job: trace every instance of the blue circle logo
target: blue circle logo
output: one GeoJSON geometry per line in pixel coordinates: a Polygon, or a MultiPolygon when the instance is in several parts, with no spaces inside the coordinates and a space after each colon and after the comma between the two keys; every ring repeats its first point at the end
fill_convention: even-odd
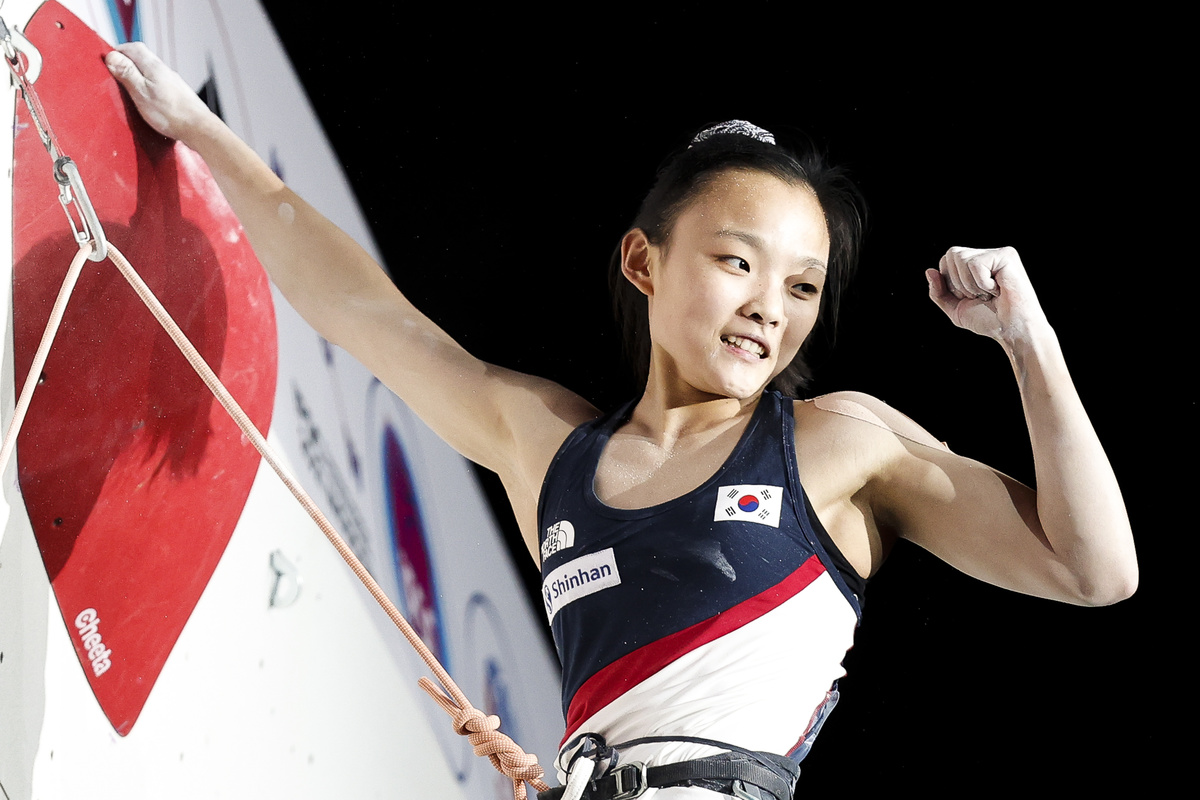
{"type": "Polygon", "coordinates": [[[739,509],[745,513],[751,513],[758,509],[759,505],[758,499],[751,495],[744,495],[739,499],[738,504],[739,509]]]}

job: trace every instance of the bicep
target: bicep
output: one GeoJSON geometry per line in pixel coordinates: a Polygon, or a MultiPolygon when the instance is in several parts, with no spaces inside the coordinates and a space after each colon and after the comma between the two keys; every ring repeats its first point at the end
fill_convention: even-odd
{"type": "Polygon", "coordinates": [[[878,495],[878,514],[887,519],[899,536],[909,539],[966,574],[1007,589],[1052,599],[1071,600],[1072,575],[1060,554],[1055,552],[1039,523],[1036,493],[1029,487],[981,463],[947,452],[909,443],[891,467],[878,495]]]}
{"type": "Polygon", "coordinates": [[[398,294],[393,297],[362,304],[354,315],[361,322],[348,349],[443,439],[465,457],[502,474],[529,444],[557,437],[556,447],[575,426],[597,414],[594,408],[576,394],[555,383],[489,363],[475,357],[398,294]]]}
{"type": "Polygon", "coordinates": [[[909,539],[966,574],[1013,591],[1069,602],[1081,602],[1080,581],[1072,553],[1055,549],[1042,526],[1036,491],[987,466],[954,453],[910,419],[873,397],[854,393],[841,393],[814,400],[814,405],[832,418],[854,421],[836,427],[837,459],[854,462],[846,485],[862,498],[875,526],[889,539],[896,537],[909,539]]]}

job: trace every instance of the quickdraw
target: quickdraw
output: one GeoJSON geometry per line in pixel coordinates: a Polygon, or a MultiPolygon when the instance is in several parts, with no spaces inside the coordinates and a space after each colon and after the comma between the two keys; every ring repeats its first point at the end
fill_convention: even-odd
{"type": "Polygon", "coordinates": [[[108,247],[103,229],[91,203],[78,168],[70,157],[64,154],[52,129],[33,85],[40,73],[41,57],[35,46],[18,31],[11,29],[0,16],[0,47],[3,51],[4,59],[27,107],[32,121],[53,162],[52,175],[59,188],[59,201],[66,214],[75,239],[81,246],[85,243],[91,243],[90,260],[97,262],[106,260],[108,247]]]}

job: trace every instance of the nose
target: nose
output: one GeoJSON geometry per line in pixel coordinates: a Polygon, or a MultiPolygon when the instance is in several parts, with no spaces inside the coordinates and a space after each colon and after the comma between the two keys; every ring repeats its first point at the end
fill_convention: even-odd
{"type": "Polygon", "coordinates": [[[756,287],[754,292],[742,309],[742,314],[749,319],[767,327],[775,327],[780,324],[783,314],[783,299],[780,293],[771,287],[761,284],[756,287]]]}

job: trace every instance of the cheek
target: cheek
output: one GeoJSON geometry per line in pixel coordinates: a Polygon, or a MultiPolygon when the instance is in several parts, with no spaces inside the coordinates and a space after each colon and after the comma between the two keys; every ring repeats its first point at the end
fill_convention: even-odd
{"type": "Polygon", "coordinates": [[[689,305],[670,301],[665,298],[651,298],[651,304],[649,308],[649,328],[651,340],[654,344],[676,354],[690,339],[695,323],[695,312],[689,305]]]}
{"type": "Polygon", "coordinates": [[[721,297],[719,292],[709,291],[706,287],[692,285],[681,289],[668,296],[658,297],[658,315],[663,326],[696,328],[708,324],[712,324],[721,314],[721,297]]]}
{"type": "Polygon", "coordinates": [[[788,344],[798,350],[808,338],[816,326],[819,314],[819,303],[807,303],[796,314],[791,317],[787,338],[788,344]]]}

